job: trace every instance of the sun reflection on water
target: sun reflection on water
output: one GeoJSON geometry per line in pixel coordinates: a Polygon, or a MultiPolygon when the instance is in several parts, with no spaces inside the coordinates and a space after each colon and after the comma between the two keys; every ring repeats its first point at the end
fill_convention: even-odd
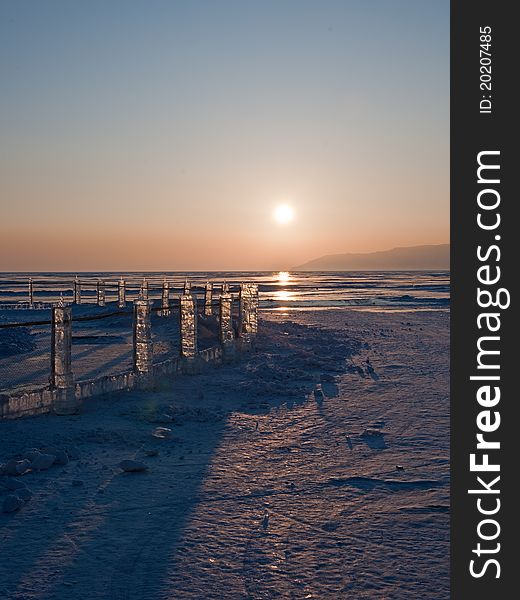
{"type": "MultiPolygon", "coordinates": [[[[288,289],[281,289],[279,290],[273,291],[272,300],[280,302],[280,301],[284,302],[289,301],[294,297],[295,293],[287,290],[288,289]]],[[[274,283],[280,286],[291,285],[290,281],[291,279],[290,273],[286,271],[281,271],[274,275],[274,283]]]]}
{"type": "Polygon", "coordinates": [[[285,290],[281,290],[279,291],[275,291],[273,294],[273,300],[278,301],[288,301],[292,299],[294,295],[294,292],[292,292],[285,290]]]}

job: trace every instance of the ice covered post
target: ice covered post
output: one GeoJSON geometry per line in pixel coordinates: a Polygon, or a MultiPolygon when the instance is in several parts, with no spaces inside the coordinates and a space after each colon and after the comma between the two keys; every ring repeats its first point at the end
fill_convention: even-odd
{"type": "Polygon", "coordinates": [[[239,336],[244,343],[249,344],[253,342],[258,330],[258,285],[253,283],[242,283],[240,287],[239,304],[239,336]]]}
{"type": "Polygon", "coordinates": [[[97,305],[100,306],[105,306],[105,285],[104,281],[98,279],[97,284],[97,305]]]}
{"type": "Polygon", "coordinates": [[[73,298],[74,304],[78,304],[77,305],[81,304],[81,283],[77,276],[76,276],[74,281],[73,294],[73,298]]]}
{"type": "Polygon", "coordinates": [[[207,282],[205,286],[204,307],[204,314],[206,317],[211,316],[213,312],[212,308],[213,290],[213,285],[211,282],[207,282]]]}
{"type": "Polygon", "coordinates": [[[152,373],[153,359],[153,350],[151,328],[151,307],[150,302],[141,295],[138,299],[134,301],[133,318],[133,366],[134,372],[141,382],[147,382],[152,373]]]}
{"type": "Polygon", "coordinates": [[[168,281],[164,280],[162,288],[161,307],[161,313],[160,311],[161,316],[169,316],[171,311],[170,310],[169,284],[168,281]]]}
{"type": "Polygon", "coordinates": [[[126,284],[122,277],[121,277],[118,283],[118,307],[121,308],[125,308],[126,304],[126,284]]]}
{"type": "Polygon", "coordinates": [[[223,286],[219,301],[219,331],[220,343],[222,344],[225,353],[234,348],[234,338],[235,338],[232,320],[232,297],[227,286],[223,286]]]}
{"type": "Polygon", "coordinates": [[[196,300],[191,293],[185,293],[180,296],[180,332],[181,356],[186,359],[191,360],[195,359],[197,352],[197,313],[196,300]]]}
{"type": "Polygon", "coordinates": [[[183,294],[186,295],[191,294],[191,283],[187,280],[185,280],[183,294]]]}
{"type": "Polygon", "coordinates": [[[149,287],[148,282],[145,277],[143,279],[140,287],[139,296],[139,297],[148,300],[149,294],[149,287]]]}
{"type": "Polygon", "coordinates": [[[28,284],[28,286],[29,306],[32,308],[34,304],[34,293],[33,282],[32,278],[30,278],[28,284]]]}
{"type": "Polygon", "coordinates": [[[51,369],[50,384],[55,393],[53,405],[53,413],[64,415],[78,413],[80,403],[76,399],[74,381],[71,363],[71,345],[72,341],[71,328],[71,307],[65,305],[61,297],[59,304],[52,308],[51,343],[51,369]]]}

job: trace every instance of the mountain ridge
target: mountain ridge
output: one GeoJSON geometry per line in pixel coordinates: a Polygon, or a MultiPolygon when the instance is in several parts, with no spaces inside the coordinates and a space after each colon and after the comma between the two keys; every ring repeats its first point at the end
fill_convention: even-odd
{"type": "Polygon", "coordinates": [[[436,245],[425,245],[401,247],[397,247],[387,250],[364,253],[348,253],[325,255],[306,262],[291,269],[297,271],[331,271],[356,270],[450,270],[450,244],[438,244],[436,245]]]}

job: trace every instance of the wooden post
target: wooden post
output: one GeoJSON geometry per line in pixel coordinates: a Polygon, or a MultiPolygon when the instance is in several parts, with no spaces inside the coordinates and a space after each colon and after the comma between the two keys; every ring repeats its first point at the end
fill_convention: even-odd
{"type": "Polygon", "coordinates": [[[141,285],[140,292],[139,296],[146,300],[148,300],[149,296],[149,286],[148,282],[146,278],[145,279],[144,277],[141,285]]]}
{"type": "Polygon", "coordinates": [[[74,282],[74,289],[73,293],[74,303],[78,305],[81,304],[81,283],[77,276],[76,275],[74,282]]]}
{"type": "Polygon", "coordinates": [[[233,328],[233,316],[232,311],[233,301],[233,297],[228,291],[228,293],[220,295],[219,303],[220,307],[219,321],[220,337],[220,342],[225,348],[230,346],[235,341],[235,332],[233,328]]]}
{"type": "Polygon", "coordinates": [[[204,315],[208,317],[213,315],[213,311],[212,307],[213,293],[213,285],[211,282],[207,282],[205,286],[204,309],[204,315]]]}
{"type": "Polygon", "coordinates": [[[126,306],[126,284],[122,277],[122,275],[118,283],[118,307],[121,308],[125,308],[126,306]]]}
{"type": "Polygon", "coordinates": [[[71,308],[63,304],[63,297],[58,305],[52,308],[51,351],[51,369],[50,384],[55,393],[53,405],[53,412],[61,415],[74,414],[79,411],[80,402],[76,400],[71,360],[71,346],[72,342],[71,325],[71,308]]]}
{"type": "Polygon", "coordinates": [[[134,301],[133,324],[133,366],[134,372],[139,379],[141,383],[148,384],[152,372],[153,362],[153,346],[152,341],[150,311],[151,306],[148,300],[141,297],[134,301]]]}
{"type": "Polygon", "coordinates": [[[34,304],[34,293],[33,282],[32,278],[30,278],[28,284],[28,288],[29,304],[30,308],[33,308],[34,304]]]}
{"type": "Polygon", "coordinates": [[[100,306],[105,306],[105,285],[104,281],[98,279],[97,284],[97,305],[100,306]]]}
{"type": "Polygon", "coordinates": [[[197,355],[197,315],[196,300],[192,294],[184,294],[180,296],[180,330],[181,356],[186,359],[193,360],[197,355]]]}
{"type": "Polygon", "coordinates": [[[170,308],[169,285],[168,281],[164,280],[163,283],[162,292],[161,305],[161,309],[160,316],[169,316],[171,313],[170,308]]]}
{"type": "Polygon", "coordinates": [[[239,336],[244,343],[251,344],[258,332],[258,285],[253,283],[243,283],[240,287],[239,310],[239,336]]]}

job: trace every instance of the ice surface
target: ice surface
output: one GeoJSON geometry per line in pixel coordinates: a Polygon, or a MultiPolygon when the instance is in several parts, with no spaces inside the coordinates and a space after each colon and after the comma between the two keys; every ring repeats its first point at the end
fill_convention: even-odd
{"type": "MultiPolygon", "coordinates": [[[[1,553],[9,559],[0,561],[0,597],[7,599],[104,600],[113,598],[163,600],[307,598],[324,599],[438,599],[449,598],[449,361],[448,312],[366,313],[342,309],[265,314],[260,324],[257,352],[243,354],[237,363],[213,367],[196,376],[180,376],[161,391],[124,393],[87,402],[82,416],[47,416],[1,423],[0,462],[21,458],[26,451],[66,450],[70,463],[9,479],[23,482],[33,495],[15,512],[0,514],[1,553]],[[142,462],[148,470],[135,474],[122,472],[119,464],[126,460],[142,462]]],[[[0,482],[0,499],[15,494],[4,475],[0,482]]]]}

